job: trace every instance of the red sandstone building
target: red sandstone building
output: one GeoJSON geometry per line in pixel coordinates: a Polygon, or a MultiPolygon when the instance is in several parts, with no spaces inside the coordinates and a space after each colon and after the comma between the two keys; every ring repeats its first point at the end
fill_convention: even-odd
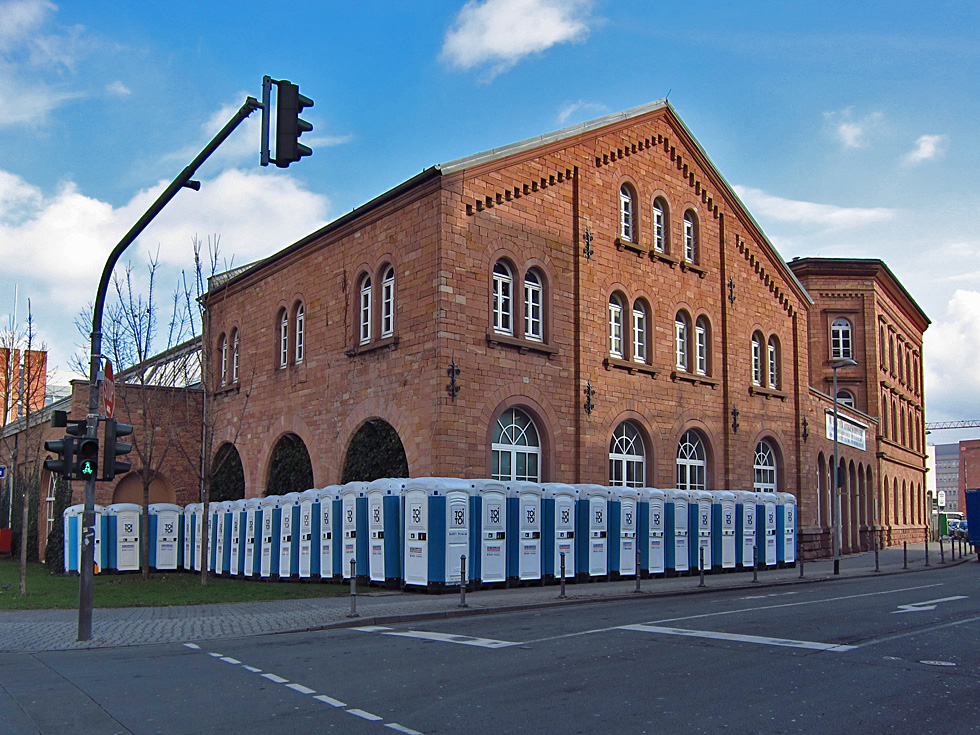
{"type": "Polygon", "coordinates": [[[263,495],[278,473],[277,450],[285,441],[305,446],[315,487],[339,482],[356,433],[367,424],[382,422],[398,433],[410,476],[454,476],[722,490],[784,490],[800,496],[801,540],[810,555],[830,549],[833,400],[828,382],[831,360],[847,353],[859,366],[839,371],[841,432],[843,551],[870,548],[874,531],[884,544],[925,536],[921,336],[929,321],[881,261],[805,259],[787,266],[670,105],[662,101],[430,169],[249,268],[213,280],[206,302],[218,452],[234,448],[241,459],[247,496],[263,495]]]}

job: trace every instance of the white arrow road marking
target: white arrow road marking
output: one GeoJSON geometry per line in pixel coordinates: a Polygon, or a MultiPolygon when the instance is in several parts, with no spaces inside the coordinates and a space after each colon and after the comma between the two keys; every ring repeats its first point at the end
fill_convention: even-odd
{"type": "Polygon", "coordinates": [[[938,603],[958,600],[967,598],[967,596],[953,596],[942,598],[923,602],[903,605],[898,605],[899,609],[892,612],[893,614],[924,611],[935,609],[938,603]]]}
{"type": "Polygon", "coordinates": [[[452,643],[494,649],[522,645],[518,642],[504,641],[467,636],[423,631],[394,631],[382,633],[386,635],[452,643]]]}
{"type": "Polygon", "coordinates": [[[842,652],[853,650],[855,646],[839,644],[815,642],[738,634],[709,631],[685,629],[642,624],[621,626],[621,629],[662,634],[750,643],[766,645],[799,648],[810,650],[842,652]]]}

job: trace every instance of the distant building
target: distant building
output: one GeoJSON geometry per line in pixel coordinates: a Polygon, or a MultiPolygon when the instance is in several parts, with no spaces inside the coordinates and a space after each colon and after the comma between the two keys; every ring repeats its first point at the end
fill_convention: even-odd
{"type": "Polygon", "coordinates": [[[965,490],[980,488],[980,440],[966,440],[959,442],[959,458],[957,494],[957,510],[965,511],[966,507],[965,490]]]}
{"type": "Polygon", "coordinates": [[[959,503],[960,461],[960,444],[954,444],[934,445],[936,466],[935,473],[936,495],[938,510],[945,511],[958,511],[960,507],[959,503]]]}

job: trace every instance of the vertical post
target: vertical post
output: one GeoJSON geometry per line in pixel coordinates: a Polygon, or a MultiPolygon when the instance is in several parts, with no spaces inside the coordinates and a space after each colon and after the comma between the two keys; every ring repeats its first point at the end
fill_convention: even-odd
{"type": "Polygon", "coordinates": [[[838,441],[838,387],[837,374],[838,366],[834,363],[833,370],[833,450],[834,454],[833,483],[834,498],[833,503],[833,571],[834,575],[839,575],[840,571],[841,543],[841,517],[842,513],[840,491],[840,475],[838,441]]]}
{"type": "Polygon", "coordinates": [[[875,572],[880,572],[879,559],[879,547],[877,533],[874,536],[874,546],[875,568],[875,572]]]}
{"type": "Polygon", "coordinates": [[[353,618],[358,616],[356,609],[356,561],[353,557],[350,561],[350,596],[351,606],[349,615],[347,617],[353,618]]]}
{"type": "Polygon", "coordinates": [[[940,534],[939,540],[940,558],[940,563],[945,565],[945,555],[943,542],[943,538],[940,534]]]}
{"type": "Polygon", "coordinates": [[[565,599],[566,597],[565,589],[566,579],[565,552],[560,552],[560,590],[559,599],[565,599]]]}
{"type": "Polygon", "coordinates": [[[798,560],[799,564],[799,578],[802,579],[804,578],[804,561],[802,555],[800,555],[798,560]]]}
{"type": "Polygon", "coordinates": [[[758,583],[758,548],[757,544],[753,544],[753,576],[752,583],[758,583]]]}
{"type": "Polygon", "coordinates": [[[925,565],[926,567],[930,566],[929,557],[929,552],[928,533],[925,539],[925,565]]]}
{"type": "Polygon", "coordinates": [[[635,555],[636,559],[635,565],[636,575],[636,582],[634,592],[639,594],[641,591],[641,576],[640,572],[641,558],[640,548],[637,538],[634,543],[636,544],[636,551],[635,555]]]}
{"type": "Polygon", "coordinates": [[[705,583],[704,560],[704,547],[699,545],[699,583],[698,587],[702,588],[706,587],[705,583]]]}
{"type": "Polygon", "coordinates": [[[907,545],[907,541],[903,541],[903,569],[908,569],[908,560],[907,545]]]}
{"type": "Polygon", "coordinates": [[[460,598],[459,607],[465,608],[468,607],[465,596],[466,594],[466,556],[461,554],[460,577],[460,598]]]}

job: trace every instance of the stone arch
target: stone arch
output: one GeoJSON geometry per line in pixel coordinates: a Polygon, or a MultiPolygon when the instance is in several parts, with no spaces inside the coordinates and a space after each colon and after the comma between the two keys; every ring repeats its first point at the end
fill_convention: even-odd
{"type": "MultiPolygon", "coordinates": [[[[130,472],[116,486],[113,492],[112,503],[131,503],[139,505],[143,505],[143,482],[138,472],[130,472]]],[[[154,473],[149,486],[149,503],[176,503],[176,493],[172,484],[162,474],[154,473]]]]}
{"type": "Polygon", "coordinates": [[[245,499],[245,483],[244,470],[240,455],[236,446],[229,441],[219,446],[211,462],[211,469],[209,485],[209,501],[213,502],[245,499]]]}
{"type": "Polygon", "coordinates": [[[309,453],[306,444],[300,436],[294,433],[284,433],[279,438],[271,452],[263,495],[280,495],[292,492],[299,492],[313,488],[313,471],[309,453]]]}
{"type": "Polygon", "coordinates": [[[408,477],[408,460],[402,441],[394,427],[385,420],[378,418],[365,420],[351,438],[346,451],[341,481],[343,483],[354,481],[369,481],[386,477],[408,477]]]}

